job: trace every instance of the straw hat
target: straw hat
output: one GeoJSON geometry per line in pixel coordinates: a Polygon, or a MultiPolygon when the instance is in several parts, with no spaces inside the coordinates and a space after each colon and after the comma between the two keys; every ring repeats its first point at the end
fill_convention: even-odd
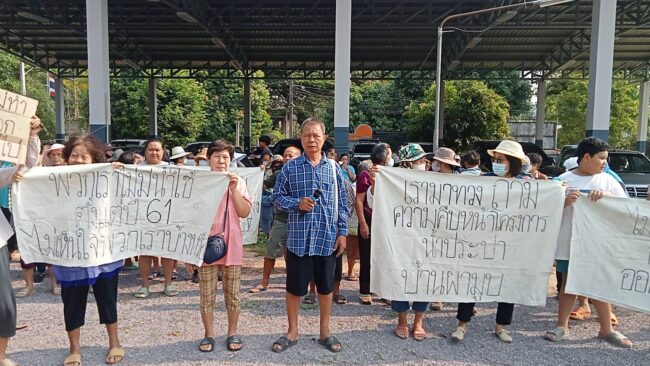
{"type": "Polygon", "coordinates": [[[399,149],[399,157],[400,161],[407,162],[411,162],[416,161],[420,159],[426,155],[425,151],[422,148],[419,144],[409,144],[399,149]]]}
{"type": "Polygon", "coordinates": [[[188,155],[191,153],[185,151],[183,147],[179,146],[175,146],[177,147],[173,147],[171,153],[170,160],[174,160],[188,155]]]}
{"type": "Polygon", "coordinates": [[[438,148],[433,157],[433,159],[437,160],[444,163],[454,166],[460,166],[460,165],[455,159],[456,155],[454,151],[452,149],[444,147],[439,147],[441,148],[438,148]]]}
{"type": "Polygon", "coordinates": [[[510,140],[502,140],[495,149],[486,150],[488,154],[493,157],[495,152],[510,156],[517,158],[521,160],[522,164],[526,162],[526,156],[521,145],[518,142],[510,140]]]}

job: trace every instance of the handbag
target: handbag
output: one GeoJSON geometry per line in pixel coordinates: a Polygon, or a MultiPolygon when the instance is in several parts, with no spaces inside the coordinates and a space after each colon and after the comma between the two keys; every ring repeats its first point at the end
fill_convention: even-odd
{"type": "Polygon", "coordinates": [[[228,212],[229,196],[229,190],[228,192],[226,206],[224,214],[222,233],[214,235],[208,238],[206,248],[203,259],[203,262],[207,264],[211,264],[221,259],[226,255],[227,249],[227,245],[224,234],[225,233],[227,216],[228,212]]]}

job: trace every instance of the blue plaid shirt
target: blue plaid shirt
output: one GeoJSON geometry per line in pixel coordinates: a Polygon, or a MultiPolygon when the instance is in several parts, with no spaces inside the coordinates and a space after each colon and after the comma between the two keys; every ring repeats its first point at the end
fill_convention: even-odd
{"type": "Polygon", "coordinates": [[[323,153],[319,163],[314,167],[304,154],[299,157],[285,164],[277,179],[272,196],[276,208],[289,212],[287,249],[298,256],[310,255],[327,256],[332,254],[337,236],[347,236],[349,214],[344,179],[340,167],[336,163],[336,173],[332,169],[332,165],[323,153]],[[312,196],[316,189],[320,189],[323,193],[317,204],[310,212],[301,214],[298,209],[299,201],[303,198],[312,196]],[[336,175],[338,186],[338,219],[335,224],[334,203],[334,180],[336,175]]]}

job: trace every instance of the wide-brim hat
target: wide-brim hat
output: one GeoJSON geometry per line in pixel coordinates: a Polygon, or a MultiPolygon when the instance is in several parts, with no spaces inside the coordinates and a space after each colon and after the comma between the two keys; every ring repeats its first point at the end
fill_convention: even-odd
{"type": "Polygon", "coordinates": [[[179,158],[189,155],[190,153],[185,151],[183,147],[179,146],[175,146],[177,147],[173,147],[171,153],[170,160],[178,159],[179,158]]]}
{"type": "Polygon", "coordinates": [[[495,152],[514,157],[522,161],[522,165],[526,160],[526,156],[521,145],[518,142],[510,140],[502,140],[495,149],[486,150],[488,154],[493,157],[495,152]]]}
{"type": "Polygon", "coordinates": [[[455,160],[456,154],[452,149],[444,147],[439,147],[441,148],[438,148],[433,157],[433,159],[454,166],[460,166],[460,164],[455,160]]]}
{"type": "Polygon", "coordinates": [[[398,155],[401,162],[411,162],[416,161],[420,159],[426,155],[425,151],[422,148],[419,144],[409,144],[400,148],[398,155]]]}

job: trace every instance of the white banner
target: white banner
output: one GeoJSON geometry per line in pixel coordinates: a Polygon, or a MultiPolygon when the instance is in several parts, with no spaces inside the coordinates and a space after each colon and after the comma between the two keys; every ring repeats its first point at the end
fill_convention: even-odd
{"type": "Polygon", "coordinates": [[[372,222],[371,279],[371,290],[382,297],[394,300],[464,302],[491,302],[498,301],[537,306],[545,304],[549,275],[552,267],[564,200],[563,190],[558,182],[480,177],[423,172],[396,168],[382,168],[377,176],[372,222]]]}
{"type": "Polygon", "coordinates": [[[27,263],[42,262],[66,266],[93,266],[139,255],[149,255],[176,259],[197,265],[201,263],[208,235],[219,204],[223,198],[228,182],[227,175],[219,173],[182,169],[172,166],[125,166],[123,170],[114,170],[109,163],[45,168],[35,168],[26,172],[22,182],[15,185],[12,193],[14,222],[22,256],[27,263]]]}
{"type": "Polygon", "coordinates": [[[19,94],[0,89],[0,160],[21,164],[25,163],[28,144],[31,126],[30,121],[31,117],[35,115],[38,104],[37,100],[31,99],[19,94]]]}
{"type": "Polygon", "coordinates": [[[257,243],[258,238],[259,226],[261,211],[261,204],[264,175],[264,172],[259,168],[251,167],[253,168],[231,168],[230,170],[236,173],[246,181],[248,191],[252,200],[252,206],[248,217],[241,219],[241,224],[243,239],[243,244],[252,244],[257,243]]]}
{"type": "Polygon", "coordinates": [[[567,293],[582,295],[640,311],[650,312],[650,202],[646,200],[605,197],[594,203],[584,196],[575,202],[571,242],[568,282],[566,288],[567,293]]]}

